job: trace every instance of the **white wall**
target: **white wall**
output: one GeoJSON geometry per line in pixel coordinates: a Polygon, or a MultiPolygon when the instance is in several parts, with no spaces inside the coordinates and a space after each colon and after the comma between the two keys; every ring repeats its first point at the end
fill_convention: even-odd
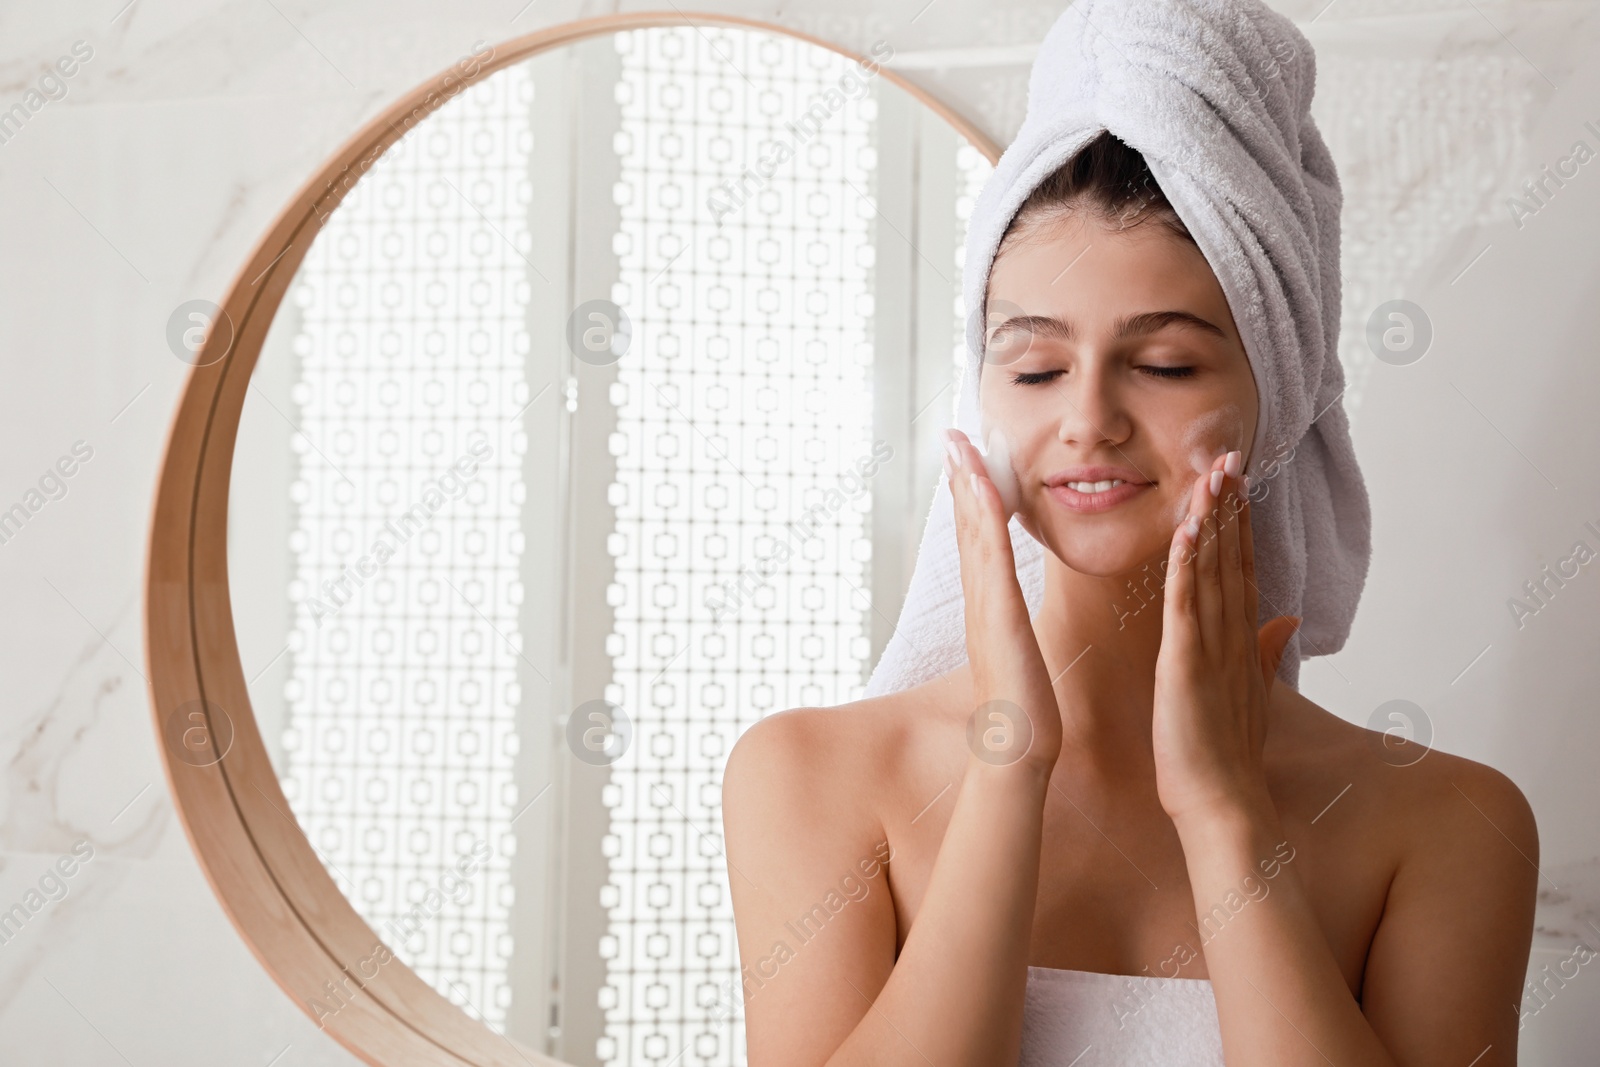
{"type": "MultiPolygon", "coordinates": [[[[71,892],[0,949],[0,1042],[8,1063],[267,1064],[353,1063],[258,968],[211,895],[167,798],[145,698],[139,601],[152,480],[184,370],[163,339],[169,314],[186,299],[218,298],[254,241],[305,175],[381,105],[472,47],[606,8],[545,0],[517,14],[522,0],[434,3],[160,0],[28,5],[12,0],[0,14],[0,110],[21,99],[45,68],[83,39],[95,54],[0,152],[0,510],[10,506],[81,439],[94,455],[0,552],[0,660],[7,691],[0,718],[0,909],[10,907],[77,840],[92,841],[95,856],[67,882],[71,892]]],[[[1589,163],[1518,229],[1504,201],[1580,138],[1600,150],[1600,72],[1583,63],[1600,45],[1593,5],[1394,0],[1279,1],[1319,49],[1319,114],[1346,181],[1346,342],[1354,431],[1374,499],[1376,552],[1360,616],[1346,651],[1303,669],[1307,694],[1358,722],[1395,696],[1423,706],[1438,746],[1502,767],[1531,797],[1541,824],[1545,897],[1535,967],[1560,959],[1600,913],[1593,699],[1599,681],[1600,567],[1587,567],[1519,632],[1505,603],[1543,566],[1565,556],[1600,512],[1596,287],[1600,285],[1600,162],[1589,163]],[[1408,368],[1377,363],[1362,340],[1366,313],[1392,297],[1418,302],[1435,325],[1433,350],[1408,368]]],[[[741,15],[772,17],[862,50],[887,39],[902,65],[1004,141],[1020,119],[1028,53],[1061,6],[910,0],[892,4],[718,4],[741,15]]],[[[1588,967],[1524,1030],[1524,1064],[1588,1061],[1600,1040],[1600,978],[1588,967]]]]}

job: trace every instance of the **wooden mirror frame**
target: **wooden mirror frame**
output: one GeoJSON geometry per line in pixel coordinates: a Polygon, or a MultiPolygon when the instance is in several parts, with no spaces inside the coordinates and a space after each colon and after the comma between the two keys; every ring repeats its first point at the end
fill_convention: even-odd
{"type": "MultiPolygon", "coordinates": [[[[824,40],[755,19],[674,11],[598,17],[541,30],[496,46],[467,74],[459,63],[413,89],[361,128],[304,183],[257,243],[226,291],[217,320],[227,328],[210,328],[180,395],[158,476],[148,549],[145,596],[146,657],[152,710],[166,777],[183,828],[217,899],[259,962],[288,995],[340,1043],[367,1064],[454,1067],[558,1067],[560,1062],[494,1032],[462,1011],[391,954],[334,883],[290,811],[254,716],[234,629],[227,563],[228,502],[234,447],[248,385],[280,303],[322,224],[372,162],[421,120],[465,88],[495,72],[546,50],[617,31],[687,24],[729,26],[794,37],[853,59],[862,58],[824,40]],[[339,1006],[321,1019],[312,1002],[339,1006]]],[[[993,162],[1000,149],[973,125],[898,74],[880,66],[880,74],[943,118],[993,162]]]]}

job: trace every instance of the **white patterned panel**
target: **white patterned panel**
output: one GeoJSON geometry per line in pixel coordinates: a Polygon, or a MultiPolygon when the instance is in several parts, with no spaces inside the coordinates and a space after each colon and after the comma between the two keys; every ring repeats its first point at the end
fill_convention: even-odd
{"type": "Polygon", "coordinates": [[[528,235],[531,80],[521,67],[502,71],[447,103],[374,164],[319,235],[292,291],[304,324],[294,343],[302,367],[289,417],[299,426],[291,596],[294,605],[283,784],[299,821],[343,891],[396,954],[454,1001],[498,1025],[509,1002],[510,817],[517,803],[511,772],[517,734],[523,440],[513,418],[526,401],[528,235]]]}
{"type": "Polygon", "coordinates": [[[958,380],[966,365],[966,308],[962,282],[965,260],[967,230],[978,196],[994,169],[986,156],[971,144],[963,141],[957,151],[955,161],[957,172],[955,209],[957,222],[956,228],[954,289],[955,335],[953,358],[958,380]]]}
{"type": "Polygon", "coordinates": [[[617,454],[613,682],[606,695],[636,722],[632,749],[611,768],[608,905],[606,1033],[597,1052],[606,1063],[667,1065],[738,1064],[745,1061],[736,947],[721,838],[720,786],[725,757],[742,730],[768,713],[795,706],[838,704],[859,697],[869,663],[870,490],[844,476],[872,452],[872,99],[823,97],[854,64],[796,40],[737,30],[673,28],[621,35],[619,282],[612,297],[634,320],[633,347],[619,367],[617,454]],[[765,176],[750,168],[782,151],[794,154],[765,176]]]}

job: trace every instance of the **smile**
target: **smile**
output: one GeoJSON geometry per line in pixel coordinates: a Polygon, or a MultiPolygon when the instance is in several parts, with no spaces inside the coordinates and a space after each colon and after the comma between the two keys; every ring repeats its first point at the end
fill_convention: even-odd
{"type": "Polygon", "coordinates": [[[1082,513],[1097,513],[1111,509],[1138,495],[1150,487],[1150,483],[1128,483],[1118,479],[1094,482],[1074,481],[1047,487],[1049,494],[1070,510],[1082,513]]]}

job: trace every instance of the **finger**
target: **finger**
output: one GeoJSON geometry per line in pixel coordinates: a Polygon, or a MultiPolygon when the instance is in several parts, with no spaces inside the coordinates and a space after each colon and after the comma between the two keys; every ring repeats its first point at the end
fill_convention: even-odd
{"type": "Polygon", "coordinates": [[[1225,458],[1222,497],[1218,508],[1221,524],[1218,546],[1224,647],[1230,659],[1255,652],[1257,645],[1255,628],[1244,617],[1244,585],[1241,558],[1239,511],[1242,500],[1238,477],[1242,455],[1230,451],[1225,458]]]}
{"type": "Polygon", "coordinates": [[[989,479],[989,473],[987,468],[988,458],[978,447],[976,443],[963,435],[968,450],[969,462],[982,479],[989,479]]]}
{"type": "Polygon", "coordinates": [[[987,536],[997,540],[1003,539],[1008,549],[1010,542],[1009,532],[997,539],[992,532],[997,518],[1001,527],[1007,526],[1000,501],[998,490],[989,479],[982,454],[964,432],[951,428],[947,433],[956,467],[970,499],[972,512],[987,536]]]}
{"type": "MultiPolygon", "coordinates": [[[[1195,585],[1194,578],[1195,548],[1194,517],[1199,511],[1192,506],[1190,515],[1180,522],[1174,533],[1170,544],[1163,593],[1163,620],[1162,649],[1164,653],[1169,644],[1181,654],[1187,654],[1196,647],[1195,585]]],[[[1195,501],[1199,497],[1198,484],[1191,495],[1195,501]]]]}
{"type": "Polygon", "coordinates": [[[948,428],[945,432],[946,444],[945,471],[951,482],[952,492],[963,492],[970,487],[966,475],[971,468],[966,453],[961,446],[965,436],[956,430],[948,428]]]}
{"type": "MultiPolygon", "coordinates": [[[[981,457],[965,434],[953,429],[947,432],[946,470],[952,475],[952,489],[965,523],[966,544],[961,561],[966,646],[973,680],[977,693],[1009,693],[1009,699],[1032,703],[1018,686],[1031,677],[1049,680],[1036,640],[1032,640],[1031,621],[1016,569],[1010,534],[998,490],[981,471],[981,457]]],[[[1036,691],[1033,698],[1045,699],[1036,691]]]]}
{"type": "MultiPolygon", "coordinates": [[[[1209,471],[1196,476],[1191,484],[1185,519],[1180,521],[1180,527],[1191,518],[1203,521],[1207,508],[1208,486],[1209,471]]],[[[1191,533],[1189,540],[1191,549],[1196,549],[1198,544],[1196,537],[1191,533]]]]}
{"type": "Polygon", "coordinates": [[[955,458],[964,485],[970,492],[971,488],[970,474],[975,473],[983,474],[981,455],[964,432],[953,428],[946,431],[948,446],[955,458]]]}
{"type": "MultiPolygon", "coordinates": [[[[951,476],[951,491],[957,502],[958,528],[963,529],[974,560],[973,571],[979,590],[977,596],[1004,588],[1008,594],[1012,586],[1020,587],[1015,575],[1015,564],[1010,535],[997,487],[981,472],[981,456],[965,434],[954,428],[947,431],[946,472],[951,476]],[[980,571],[988,577],[976,579],[980,571]]],[[[968,602],[972,603],[974,590],[967,587],[968,602]]]]}
{"type": "Polygon", "coordinates": [[[1279,666],[1286,652],[1287,645],[1303,621],[1297,617],[1276,616],[1259,630],[1259,645],[1262,675],[1266,690],[1271,693],[1279,666]]]}
{"type": "Polygon", "coordinates": [[[1196,610],[1202,645],[1208,655],[1220,659],[1220,641],[1223,635],[1222,594],[1219,560],[1221,510],[1219,506],[1221,463],[1223,457],[1219,456],[1213,463],[1205,485],[1205,499],[1196,564],[1195,583],[1196,610]]]}
{"type": "Polygon", "coordinates": [[[1258,629],[1259,599],[1253,547],[1253,531],[1249,496],[1246,490],[1239,517],[1240,529],[1241,567],[1244,584],[1244,596],[1243,611],[1245,623],[1253,632],[1258,629]]]}
{"type": "Polygon", "coordinates": [[[964,459],[951,433],[947,431],[947,443],[944,467],[951,495],[959,562],[959,569],[969,636],[977,625],[982,605],[982,589],[987,583],[981,575],[984,565],[981,522],[973,513],[971,488],[964,459]]]}
{"type": "Polygon", "coordinates": [[[1198,551],[1198,539],[1202,531],[1201,520],[1205,513],[1208,474],[1200,474],[1192,481],[1186,512],[1174,532],[1174,540],[1169,546],[1168,572],[1169,578],[1164,591],[1164,598],[1169,601],[1176,600],[1180,615],[1193,621],[1195,613],[1194,561],[1198,551]]]}
{"type": "Polygon", "coordinates": [[[993,541],[998,548],[1003,546],[1008,563],[1010,550],[1010,538],[998,489],[982,470],[973,470],[968,473],[969,490],[974,502],[974,507],[979,514],[985,537],[993,541]]]}
{"type": "Polygon", "coordinates": [[[958,431],[946,429],[946,454],[944,458],[944,468],[954,502],[954,508],[958,532],[964,541],[971,538],[973,524],[968,503],[970,484],[966,476],[965,458],[957,440],[958,431]]]}

